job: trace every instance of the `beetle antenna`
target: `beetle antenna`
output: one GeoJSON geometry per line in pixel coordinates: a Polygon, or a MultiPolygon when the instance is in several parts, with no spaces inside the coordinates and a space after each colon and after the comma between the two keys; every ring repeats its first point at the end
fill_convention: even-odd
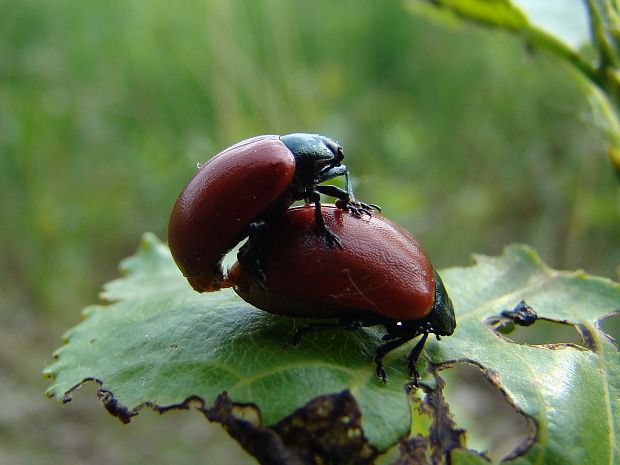
{"type": "Polygon", "coordinates": [[[345,180],[347,193],[349,197],[349,203],[355,203],[355,198],[353,192],[351,177],[348,169],[346,169],[345,172],[345,180]]]}

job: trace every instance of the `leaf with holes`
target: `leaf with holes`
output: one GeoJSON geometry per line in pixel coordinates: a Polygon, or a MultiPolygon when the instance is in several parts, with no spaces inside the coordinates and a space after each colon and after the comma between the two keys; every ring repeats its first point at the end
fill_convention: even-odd
{"type": "MultiPolygon", "coordinates": [[[[612,315],[620,316],[620,286],[610,280],[588,276],[582,272],[564,272],[549,269],[530,248],[522,246],[509,246],[501,257],[475,256],[476,265],[469,268],[454,268],[442,271],[442,275],[457,310],[458,328],[454,335],[429,348],[428,352],[433,373],[462,361],[479,367],[490,382],[497,387],[516,408],[531,419],[532,435],[514,453],[520,457],[513,464],[585,464],[619,463],[620,458],[620,355],[613,339],[599,329],[600,321],[612,315]],[[517,344],[486,323],[495,320],[503,310],[514,308],[524,299],[537,313],[539,320],[560,322],[574,326],[581,338],[581,344],[563,343],[517,344]]],[[[460,450],[457,456],[466,457],[460,450]]]]}
{"type": "MultiPolygon", "coordinates": [[[[258,436],[276,432],[284,442],[300,438],[300,429],[330,428],[321,412],[339,412],[340,423],[356,422],[338,433],[341,440],[361,431],[374,451],[384,451],[409,433],[411,418],[406,391],[408,345],[392,353],[384,360],[390,381],[385,385],[376,378],[372,358],[381,336],[380,330],[338,331],[309,335],[297,349],[284,349],[284,344],[300,321],[255,310],[229,290],[204,294],[194,293],[177,269],[166,246],[147,233],[137,254],[122,262],[123,277],[105,285],[102,295],[107,304],[85,308],[83,321],[64,335],[66,344],[55,353],[56,361],[44,371],[53,380],[47,394],[66,401],[82,383],[92,379],[100,384],[100,396],[109,411],[126,422],[145,405],[161,410],[194,406],[203,410],[209,418],[220,422],[251,451],[253,446],[243,441],[249,423],[233,418],[231,405],[253,407],[256,411],[244,415],[257,416],[258,436]],[[319,406],[314,410],[297,410],[304,405],[319,406]]],[[[536,428],[531,439],[520,447],[518,463],[612,463],[618,460],[618,413],[620,385],[620,359],[614,343],[596,328],[599,317],[612,315],[620,306],[620,289],[616,283],[578,273],[549,270],[527,247],[511,246],[500,258],[477,257],[474,267],[443,270],[442,276],[456,307],[458,328],[453,336],[429,342],[419,364],[427,390],[430,405],[443,406],[437,372],[460,360],[479,366],[517,409],[532,418],[536,428]],[[541,318],[574,323],[585,340],[583,348],[573,345],[537,346],[518,344],[492,330],[486,322],[502,310],[512,308],[524,298],[541,318]]],[[[433,448],[448,455],[460,442],[437,433],[433,448]]],[[[456,463],[473,463],[476,458],[462,448],[452,451],[456,463]]],[[[451,422],[437,414],[430,433],[451,422]]],[[[420,439],[414,446],[401,448],[419,453],[424,444],[420,439]]],[[[365,449],[365,458],[377,455],[365,449]]]]}
{"type": "Polygon", "coordinates": [[[363,429],[371,444],[380,450],[386,448],[408,433],[410,417],[403,388],[407,375],[405,362],[386,365],[392,383],[385,385],[376,379],[372,357],[382,334],[377,330],[309,335],[298,348],[286,350],[284,346],[299,321],[262,312],[245,303],[230,289],[212,293],[199,294],[193,291],[174,263],[167,247],[151,234],[146,234],[137,254],[120,264],[124,277],[106,284],[102,296],[110,304],[85,308],[83,322],[65,334],[66,344],[55,353],[56,362],[45,371],[54,381],[47,394],[68,401],[73,390],[85,380],[95,380],[101,384],[109,411],[127,421],[144,405],[165,409],[184,405],[187,398],[200,398],[207,407],[225,390],[235,403],[255,403],[260,410],[263,424],[271,425],[319,395],[349,390],[354,395],[363,415],[363,429]]]}

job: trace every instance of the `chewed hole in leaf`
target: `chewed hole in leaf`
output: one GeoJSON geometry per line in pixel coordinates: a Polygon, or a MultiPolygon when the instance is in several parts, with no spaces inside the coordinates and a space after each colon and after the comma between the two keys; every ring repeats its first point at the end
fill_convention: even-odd
{"type": "Polygon", "coordinates": [[[184,463],[240,465],[258,465],[257,461],[234,441],[220,424],[208,422],[200,411],[204,404],[197,399],[189,399],[186,408],[171,408],[163,411],[151,408],[141,408],[138,416],[126,427],[121,427],[117,418],[109,415],[93,399],[97,398],[100,387],[98,383],[92,381],[83,383],[75,394],[70,407],[63,411],[60,419],[62,428],[54,434],[53,439],[65,447],[75,447],[78,438],[81,444],[88,444],[84,452],[89,455],[81,463],[112,463],[116,464],[139,463],[184,463]],[[160,453],[163,449],[158,445],[165,445],[164,451],[175,452],[173,456],[161,457],[154,457],[154,453],[160,453]],[[201,451],[200,461],[192,453],[178,455],[177,451],[201,451]],[[165,412],[165,419],[160,414],[165,412]]]}
{"type": "Polygon", "coordinates": [[[555,321],[540,318],[534,325],[527,327],[516,326],[514,331],[509,334],[508,338],[515,342],[520,344],[539,345],[562,344],[569,344],[578,345],[586,348],[585,343],[583,339],[575,326],[569,323],[555,321]]]}
{"type": "Polygon", "coordinates": [[[518,344],[554,346],[568,345],[579,346],[585,349],[594,350],[593,338],[587,329],[583,326],[564,321],[559,321],[541,317],[539,313],[522,301],[513,309],[500,311],[497,315],[486,318],[485,323],[497,334],[506,339],[518,344]],[[520,307],[529,309],[531,314],[526,313],[526,318],[523,317],[523,312],[516,312],[520,307]]]}
{"type": "Polygon", "coordinates": [[[609,313],[603,316],[596,320],[595,324],[596,328],[602,332],[608,340],[609,340],[618,348],[618,342],[620,339],[620,309],[609,313]]]}
{"type": "Polygon", "coordinates": [[[533,420],[519,411],[507,399],[496,384],[492,381],[493,377],[485,376],[482,369],[476,365],[463,362],[441,370],[441,377],[445,380],[444,395],[453,415],[456,425],[466,431],[467,447],[485,455],[494,463],[499,463],[502,459],[524,455],[536,439],[536,426],[533,420]]]}

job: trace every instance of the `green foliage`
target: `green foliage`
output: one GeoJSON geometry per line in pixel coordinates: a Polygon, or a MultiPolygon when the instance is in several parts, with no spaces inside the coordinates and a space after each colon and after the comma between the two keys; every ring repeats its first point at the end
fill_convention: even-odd
{"type": "MultiPolygon", "coordinates": [[[[57,361],[45,371],[54,381],[47,394],[68,401],[74,389],[86,380],[97,380],[130,416],[145,404],[161,409],[182,405],[188,397],[200,397],[208,407],[223,390],[236,402],[257,404],[265,424],[269,426],[317,396],[349,388],[361,407],[363,429],[371,444],[383,451],[408,433],[410,420],[405,391],[407,346],[385,359],[390,381],[384,385],[375,376],[372,355],[381,338],[375,329],[308,336],[297,349],[284,350],[283,344],[300,321],[264,314],[245,303],[229,290],[197,295],[179,273],[166,247],[152,235],[146,234],[138,253],[121,263],[122,278],[107,284],[102,294],[108,305],[87,307],[84,321],[64,335],[68,343],[56,352],[57,361]]],[[[501,389],[518,410],[534,419],[537,429],[530,452],[516,463],[603,463],[620,454],[615,438],[619,434],[620,357],[615,346],[594,326],[599,317],[617,309],[620,298],[620,286],[605,279],[589,277],[582,272],[559,272],[546,267],[530,248],[511,245],[500,258],[476,256],[476,264],[469,268],[452,268],[441,272],[456,307],[458,327],[453,336],[429,343],[423,357],[435,371],[458,361],[475,364],[501,389]],[[491,330],[484,321],[515,305],[523,298],[544,318],[578,325],[587,347],[568,345],[527,345],[514,343],[491,330]]],[[[422,382],[433,386],[434,380],[427,371],[422,382]]]]}
{"type": "Polygon", "coordinates": [[[510,0],[444,0],[442,1],[432,1],[437,5],[453,11],[463,18],[476,20],[484,24],[503,27],[510,30],[518,31],[528,26],[528,19],[518,8],[514,6],[510,0]]]}
{"type": "Polygon", "coordinates": [[[527,456],[515,462],[520,464],[541,463],[549,464],[578,463],[616,463],[620,458],[620,446],[616,439],[620,431],[618,399],[620,395],[620,355],[617,348],[596,328],[595,322],[607,313],[618,310],[620,299],[620,286],[605,279],[591,277],[582,272],[559,272],[546,267],[531,249],[511,245],[500,258],[476,256],[476,266],[468,269],[452,268],[443,273],[459,312],[459,333],[468,337],[447,339],[441,343],[442,357],[453,360],[468,360],[483,368],[519,410],[535,419],[537,430],[536,442],[527,456]],[[499,310],[513,308],[521,298],[526,300],[542,318],[576,325],[589,348],[566,345],[532,346],[514,343],[499,337],[479,323],[484,319],[497,314],[499,310]]]}
{"type": "Polygon", "coordinates": [[[178,2],[133,0],[104,2],[22,0],[1,2],[0,24],[0,324],[0,390],[15,393],[15,401],[0,419],[0,461],[14,464],[83,463],[86,449],[89,463],[135,462],[192,463],[205,452],[214,463],[238,463],[237,451],[212,458],[221,441],[192,416],[175,415],[162,422],[154,415],[142,415],[129,436],[122,428],[102,427],[96,411],[60,408],[38,400],[43,384],[36,376],[62,330],[77,319],[75,309],[90,301],[101,283],[112,278],[119,258],[128,255],[144,229],[165,237],[167,219],[176,196],[198,163],[236,141],[255,134],[316,130],[341,140],[359,197],[383,205],[385,214],[415,232],[438,267],[465,263],[472,251],[494,255],[508,242],[528,242],[555,268],[584,269],[605,276],[616,276],[620,256],[617,182],[609,171],[600,134],[614,132],[614,108],[606,93],[581,78],[577,68],[535,47],[525,46],[521,36],[459,21],[437,23],[420,14],[406,14],[410,4],[397,0],[316,1],[278,0],[219,0],[178,2]],[[178,428],[184,427],[183,443],[161,428],[178,428]],[[213,443],[204,451],[203,436],[213,443]]]}
{"type": "Polygon", "coordinates": [[[366,433],[373,444],[385,449],[408,431],[409,415],[402,385],[406,379],[406,367],[401,363],[396,368],[388,367],[389,386],[377,381],[372,362],[374,349],[381,341],[375,331],[308,337],[298,349],[285,350],[284,345],[295,329],[290,318],[272,316],[256,310],[229,290],[200,295],[191,289],[176,267],[167,248],[151,235],[146,235],[137,255],[124,261],[121,268],[126,277],[106,285],[103,295],[110,305],[88,307],[85,311],[85,321],[66,334],[69,344],[56,352],[59,359],[47,372],[56,379],[48,392],[61,399],[85,379],[99,379],[103,389],[111,391],[119,403],[133,411],[144,404],[165,407],[182,404],[189,396],[199,396],[210,406],[223,390],[236,402],[255,402],[259,407],[265,424],[270,425],[318,395],[350,389],[361,405],[366,433]]]}
{"type": "Polygon", "coordinates": [[[178,4],[162,1],[123,0],[93,4],[72,0],[49,2],[27,0],[5,6],[0,31],[0,100],[0,224],[4,245],[0,271],[8,305],[23,302],[47,319],[69,323],[73,317],[67,309],[82,305],[97,291],[97,284],[112,277],[117,260],[130,252],[135,239],[146,229],[165,237],[167,219],[177,194],[199,163],[234,142],[258,133],[322,132],[342,141],[348,165],[356,178],[358,196],[382,205],[387,215],[417,233],[437,265],[465,263],[471,251],[495,253],[507,242],[530,242],[551,264],[567,268],[581,267],[611,277],[620,259],[620,249],[612,247],[620,222],[616,209],[616,187],[601,153],[600,133],[581,86],[548,56],[530,53],[520,40],[477,27],[437,25],[423,17],[407,14],[400,1],[350,3],[281,1],[192,1],[178,4]]]}
{"type": "Polygon", "coordinates": [[[574,50],[557,38],[532,24],[524,14],[509,0],[430,0],[431,3],[452,12],[465,19],[516,33],[530,45],[548,52],[571,68],[591,103],[596,125],[605,132],[609,143],[607,154],[617,170],[620,174],[620,123],[619,119],[620,105],[620,6],[614,0],[586,0],[586,4],[592,37],[592,47],[596,55],[596,62],[592,61],[588,55],[574,50]]]}

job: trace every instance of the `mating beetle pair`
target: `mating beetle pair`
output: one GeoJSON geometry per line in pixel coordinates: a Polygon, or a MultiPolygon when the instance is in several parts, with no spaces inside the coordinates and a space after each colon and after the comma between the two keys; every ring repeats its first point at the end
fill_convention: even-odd
{"type": "Polygon", "coordinates": [[[174,207],[169,224],[169,243],[175,261],[194,289],[201,292],[231,287],[245,300],[262,310],[282,315],[338,320],[338,323],[322,322],[299,329],[291,341],[297,344],[304,333],[335,327],[354,328],[382,324],[387,332],[375,355],[377,375],[385,381],[386,375],[381,361],[387,353],[417,336],[422,336],[408,357],[410,371],[415,383],[418,377],[415,365],[429,333],[449,336],[455,329],[454,309],[443,284],[416,239],[403,229],[378,215],[370,214],[379,207],[354,200],[348,168],[343,163],[343,148],[331,138],[310,134],[293,134],[284,136],[259,136],[239,143],[221,152],[202,166],[181,193],[174,207]],[[227,252],[246,237],[247,241],[239,251],[238,260],[226,275],[220,262],[227,252]],[[318,184],[338,176],[345,176],[346,189],[318,184]],[[335,205],[320,205],[320,193],[337,198],[335,205]],[[305,207],[288,208],[295,200],[305,200],[305,207]]]}
{"type": "Polygon", "coordinates": [[[344,156],[342,147],[333,140],[323,136],[307,134],[293,134],[284,136],[266,135],[245,140],[219,153],[200,168],[181,193],[174,207],[170,220],[168,233],[170,245],[175,261],[194,289],[200,292],[218,290],[226,281],[220,262],[228,251],[247,236],[252,243],[271,219],[279,216],[297,199],[316,204],[316,221],[330,241],[341,246],[339,239],[324,223],[319,209],[321,193],[338,198],[339,206],[360,215],[377,207],[354,201],[347,167],[341,163],[344,156]],[[341,175],[346,177],[346,190],[333,186],[318,186],[319,183],[341,175]]]}

